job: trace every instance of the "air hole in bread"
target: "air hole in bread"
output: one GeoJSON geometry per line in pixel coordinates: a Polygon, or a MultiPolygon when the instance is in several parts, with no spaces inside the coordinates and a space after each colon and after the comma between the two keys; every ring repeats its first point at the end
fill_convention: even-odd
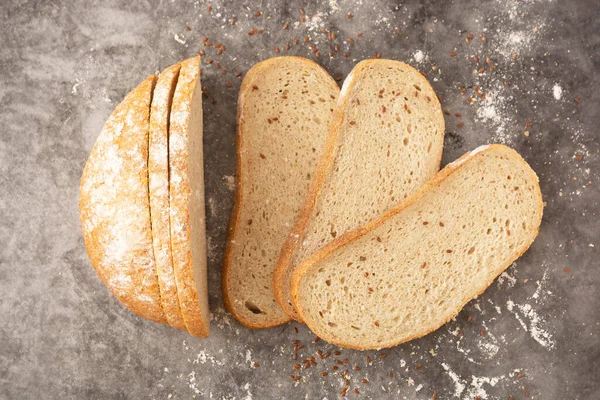
{"type": "Polygon", "coordinates": [[[326,280],[325,282],[327,286],[331,286],[331,280],[327,279],[329,280],[326,280]]]}
{"type": "Polygon", "coordinates": [[[360,328],[356,326],[352,325],[351,324],[351,328],[356,330],[360,330],[360,328]]]}
{"type": "Polygon", "coordinates": [[[332,322],[328,322],[328,325],[333,328],[337,327],[338,325],[336,323],[332,322]]]}
{"type": "MultiPolygon", "coordinates": [[[[409,139],[408,138],[404,138],[403,140],[403,144],[406,146],[408,145],[409,141],[409,139]]],[[[411,131],[409,128],[409,132],[411,131]]]]}
{"type": "Polygon", "coordinates": [[[475,250],[475,247],[471,247],[468,251],[468,254],[473,254],[475,250]]]}
{"type": "Polygon", "coordinates": [[[245,301],[244,305],[245,305],[246,308],[254,314],[262,314],[263,312],[257,305],[250,301],[245,301]]]}
{"type": "Polygon", "coordinates": [[[419,85],[414,84],[413,87],[419,91],[421,91],[421,89],[419,85]]]}

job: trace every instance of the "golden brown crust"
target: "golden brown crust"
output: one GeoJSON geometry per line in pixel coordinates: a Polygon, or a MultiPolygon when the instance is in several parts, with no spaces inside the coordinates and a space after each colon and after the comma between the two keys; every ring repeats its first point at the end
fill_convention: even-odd
{"type": "MultiPolygon", "coordinates": [[[[372,347],[363,347],[345,343],[341,339],[333,337],[310,322],[306,320],[302,304],[299,300],[298,291],[302,278],[308,273],[312,266],[319,262],[338,249],[368,233],[422,198],[429,190],[440,185],[444,180],[463,166],[465,162],[474,160],[487,151],[498,149],[509,152],[517,156],[521,162],[526,163],[517,152],[503,145],[491,145],[486,149],[467,153],[454,162],[448,165],[426,184],[414,194],[403,201],[383,215],[356,229],[343,235],[301,262],[294,272],[292,280],[292,295],[295,308],[308,326],[316,335],[324,340],[341,347],[359,350],[368,350],[372,347]]],[[[457,315],[469,301],[483,293],[499,274],[507,268],[527,250],[533,242],[539,231],[539,221],[532,235],[531,241],[516,251],[514,257],[504,264],[497,275],[483,286],[476,296],[462,298],[461,305],[454,313],[447,318],[445,322],[434,328],[416,334],[409,338],[383,345],[382,347],[392,347],[400,344],[426,335],[438,329],[457,315]]],[[[539,205],[535,211],[541,223],[543,208],[542,194],[538,184],[535,187],[539,205]]],[[[533,182],[539,181],[532,169],[528,168],[531,173],[533,182]]]]}
{"type": "Polygon", "coordinates": [[[175,64],[162,72],[158,78],[154,91],[151,108],[150,119],[149,148],[148,168],[149,176],[150,210],[154,253],[162,306],[169,325],[180,330],[186,330],[180,307],[172,261],[169,216],[169,180],[168,147],[169,116],[171,108],[171,104],[181,65],[175,64]]]}
{"type": "MultiPolygon", "coordinates": [[[[297,310],[290,306],[283,293],[283,285],[291,285],[284,278],[288,268],[297,268],[297,266],[291,266],[292,256],[302,240],[306,229],[329,172],[335,160],[335,150],[341,134],[344,120],[344,111],[347,107],[350,96],[357,82],[355,78],[372,65],[384,63],[403,64],[397,61],[377,59],[378,60],[364,60],[357,64],[346,79],[336,107],[322,156],[310,186],[306,200],[297,219],[295,225],[282,248],[273,279],[273,285],[275,298],[286,314],[298,322],[303,322],[301,317],[297,310]]],[[[442,152],[440,151],[438,156],[437,165],[438,171],[441,162],[442,152]]],[[[435,92],[426,79],[424,79],[431,92],[435,92]]],[[[435,101],[439,103],[436,97],[435,101]]]]}
{"type": "MultiPolygon", "coordinates": [[[[227,309],[238,321],[248,328],[259,329],[273,327],[289,322],[290,318],[285,317],[262,324],[257,324],[244,318],[244,316],[236,312],[230,293],[229,281],[230,273],[232,266],[232,255],[235,245],[235,240],[239,222],[242,199],[242,189],[244,178],[242,167],[242,150],[244,147],[243,135],[244,121],[241,117],[243,106],[244,97],[246,93],[251,87],[253,80],[267,69],[272,67],[274,63],[286,60],[292,59],[298,62],[308,64],[312,67],[317,66],[328,74],[322,67],[310,60],[300,57],[287,56],[285,57],[276,57],[268,59],[254,65],[247,73],[242,83],[238,98],[236,138],[236,167],[235,184],[234,203],[229,225],[227,242],[223,266],[222,286],[224,302],[227,309]]],[[[332,78],[333,85],[337,86],[332,78]]]]}
{"type": "Polygon", "coordinates": [[[161,304],[153,252],[149,204],[148,181],[148,140],[150,108],[152,93],[157,77],[152,75],[130,92],[111,114],[97,140],[84,169],[81,182],[79,203],[83,235],[90,260],[103,282],[125,306],[143,318],[162,323],[167,323],[161,304]]]}
{"type": "MultiPolygon", "coordinates": [[[[179,77],[172,104],[170,120],[169,153],[169,164],[170,218],[172,253],[174,269],[180,305],[183,318],[188,331],[191,335],[199,337],[209,337],[209,315],[203,315],[198,295],[207,296],[206,293],[198,293],[194,276],[194,267],[192,259],[192,252],[190,214],[191,188],[188,174],[189,168],[188,158],[189,154],[189,120],[191,115],[192,98],[196,90],[199,77],[200,57],[195,57],[182,62],[179,77]]],[[[206,244],[197,244],[201,246],[206,244]]]]}

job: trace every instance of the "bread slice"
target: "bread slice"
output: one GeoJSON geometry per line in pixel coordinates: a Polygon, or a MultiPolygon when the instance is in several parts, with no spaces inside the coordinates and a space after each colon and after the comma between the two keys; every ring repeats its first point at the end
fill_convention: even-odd
{"type": "Polygon", "coordinates": [[[152,227],[153,246],[162,307],[169,325],[177,329],[186,330],[180,307],[171,254],[171,241],[169,218],[169,179],[168,146],[169,117],[173,97],[181,65],[175,64],[162,72],[158,78],[153,94],[150,117],[149,150],[148,166],[149,178],[150,211],[152,227]]]}
{"type": "Polygon", "coordinates": [[[446,167],[420,190],[382,216],[339,238],[304,261],[294,273],[292,289],[294,303],[302,318],[318,337],[340,346],[358,349],[375,349],[389,347],[424,335],[437,329],[456,315],[466,303],[483,292],[510,264],[527,250],[537,235],[542,216],[543,204],[537,176],[525,161],[513,150],[502,145],[482,146],[446,167]]]}
{"type": "Polygon", "coordinates": [[[202,98],[200,73],[200,57],[195,57],[182,62],[178,80],[172,103],[169,128],[169,186],[171,243],[173,264],[182,316],[188,331],[191,335],[199,337],[209,337],[209,309],[208,305],[205,212],[202,132],[202,98]]]}
{"type": "Polygon", "coordinates": [[[282,244],[289,233],[307,192],[324,145],[339,89],[329,74],[314,62],[298,57],[277,57],[258,63],[245,76],[239,95],[237,122],[237,163],[235,200],[224,263],[223,292],[226,306],[238,321],[251,328],[262,328],[274,326],[287,322],[289,318],[281,309],[273,297],[272,276],[282,244]]]}
{"type": "Polygon", "coordinates": [[[426,183],[439,169],[443,147],[444,119],[438,99],[427,80],[415,69],[401,62],[389,60],[368,60],[359,63],[345,80],[331,126],[327,146],[301,213],[281,252],[273,283],[276,298],[286,313],[297,321],[302,320],[292,305],[291,288],[291,276],[298,262],[345,233],[382,214],[426,183]]]}
{"type": "Polygon", "coordinates": [[[152,241],[148,185],[148,143],[150,104],[156,76],[150,76],[126,96],[109,117],[94,146],[85,167],[81,180],[79,204],[83,235],[90,260],[103,282],[125,306],[143,318],[162,323],[167,323],[161,304],[152,241]]]}

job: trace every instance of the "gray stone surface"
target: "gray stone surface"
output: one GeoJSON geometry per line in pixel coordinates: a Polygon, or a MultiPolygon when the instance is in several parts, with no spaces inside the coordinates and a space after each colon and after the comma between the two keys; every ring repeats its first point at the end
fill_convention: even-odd
{"type": "Polygon", "coordinates": [[[29,1],[1,0],[0,13],[0,398],[212,398],[216,399],[337,398],[344,384],[338,373],[349,368],[350,397],[413,399],[448,398],[515,399],[600,399],[599,203],[599,14],[596,0],[422,1],[361,0],[236,2],[231,0],[199,1],[29,1]],[[275,55],[275,45],[284,53],[316,58],[303,41],[305,36],[320,49],[319,62],[335,77],[344,77],[357,61],[381,53],[382,57],[407,61],[427,74],[451,115],[446,116],[447,131],[444,164],[479,145],[498,141],[516,148],[538,173],[546,204],[540,236],[526,254],[452,322],[424,338],[379,353],[342,350],[340,355],[317,361],[317,366],[295,372],[292,339],[304,344],[299,359],[338,349],[323,342],[312,343],[313,335],[302,325],[294,324],[253,332],[236,323],[223,309],[220,280],[222,257],[233,193],[227,183],[234,171],[236,97],[241,80],[233,72],[246,72],[254,63],[275,55]],[[211,337],[204,341],[137,317],[120,305],[99,280],[87,258],[81,234],[77,207],[79,178],[89,152],[106,118],[127,92],[147,76],[202,49],[202,36],[227,47],[222,56],[206,46],[203,82],[211,98],[204,102],[208,225],[210,240],[210,302],[214,315],[211,337]],[[476,84],[487,98],[467,103],[476,84]],[[335,373],[333,359],[350,360],[335,373]],[[331,29],[337,36],[332,43],[320,29],[331,29]],[[227,70],[225,74],[207,61],[212,58],[227,70]],[[264,34],[248,35],[250,28],[264,29],[264,34]],[[301,23],[300,6],[306,10],[306,23],[301,23]],[[341,53],[327,56],[337,43],[341,53]],[[301,43],[284,50],[297,37],[301,43]],[[296,385],[290,374],[302,376],[296,385]],[[469,45],[465,39],[470,32],[474,37],[469,45]]]}

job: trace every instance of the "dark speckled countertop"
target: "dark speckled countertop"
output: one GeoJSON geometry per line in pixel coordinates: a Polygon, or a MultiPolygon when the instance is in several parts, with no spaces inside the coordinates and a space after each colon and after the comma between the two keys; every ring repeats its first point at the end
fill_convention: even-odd
{"type": "Polygon", "coordinates": [[[366,0],[296,1],[129,1],[3,0],[0,5],[0,394],[1,399],[49,398],[76,399],[141,398],[272,399],[336,399],[345,384],[339,373],[348,369],[349,397],[379,399],[566,399],[600,399],[599,144],[600,13],[597,0],[417,1],[366,0]],[[317,341],[304,325],[294,324],[254,332],[239,325],[223,308],[220,279],[226,228],[232,205],[236,100],[241,79],[235,73],[245,73],[254,63],[277,54],[276,47],[283,53],[315,59],[336,78],[343,78],[359,60],[377,55],[407,62],[426,73],[447,111],[444,165],[481,144],[500,142],[516,148],[538,173],[546,205],[540,235],[529,251],[476,300],[468,304],[455,320],[424,338],[381,352],[345,350],[317,341]],[[100,281],[87,258],[81,234],[77,205],[79,180],[86,158],[106,118],[127,92],[149,75],[205,49],[203,83],[210,97],[204,102],[210,299],[213,314],[211,338],[203,340],[139,318],[121,306],[100,281]],[[292,339],[304,344],[299,360],[331,351],[331,356],[311,368],[294,371],[292,339]],[[223,55],[201,44],[204,37],[227,48],[223,55]],[[320,59],[308,47],[312,42],[319,48],[320,59]],[[337,358],[342,364],[337,372],[332,369],[337,358]],[[247,34],[253,28],[265,33],[247,34]],[[302,377],[295,383],[290,374],[302,377]]]}

